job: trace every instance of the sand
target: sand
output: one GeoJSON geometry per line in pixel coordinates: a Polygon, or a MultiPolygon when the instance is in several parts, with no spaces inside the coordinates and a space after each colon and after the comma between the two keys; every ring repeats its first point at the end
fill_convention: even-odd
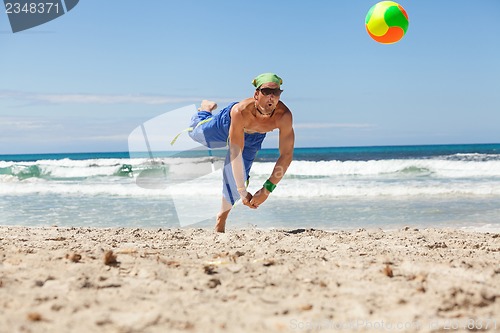
{"type": "Polygon", "coordinates": [[[351,231],[230,229],[226,234],[217,234],[207,229],[181,229],[69,228],[51,227],[41,228],[0,226],[0,332],[353,332],[464,332],[471,328],[481,331],[500,331],[500,234],[467,232],[449,229],[355,230],[351,231]]]}

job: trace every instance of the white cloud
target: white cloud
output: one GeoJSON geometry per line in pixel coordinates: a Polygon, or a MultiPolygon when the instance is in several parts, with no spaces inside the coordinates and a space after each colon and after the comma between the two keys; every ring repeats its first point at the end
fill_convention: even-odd
{"type": "MultiPolygon", "coordinates": [[[[0,99],[13,99],[28,102],[34,102],[56,104],[134,104],[161,105],[175,103],[191,103],[200,101],[207,97],[191,96],[176,96],[144,94],[89,94],[75,93],[61,94],[39,93],[4,90],[0,90],[0,99]]],[[[219,99],[220,102],[227,102],[233,99],[219,99]]]]}
{"type": "Polygon", "coordinates": [[[73,138],[71,138],[75,141],[90,141],[109,142],[126,142],[127,138],[127,134],[120,134],[100,135],[93,135],[89,134],[88,136],[84,136],[73,138]]]}
{"type": "Polygon", "coordinates": [[[173,103],[191,102],[193,98],[170,97],[164,96],[142,95],[111,95],[89,94],[34,94],[29,97],[32,100],[57,104],[144,104],[155,105],[173,103]]]}
{"type": "Polygon", "coordinates": [[[339,128],[373,128],[377,126],[375,124],[363,123],[296,123],[298,124],[294,124],[294,128],[297,129],[318,129],[339,128]]]}
{"type": "Polygon", "coordinates": [[[52,125],[49,121],[45,121],[32,119],[27,119],[5,118],[0,118],[0,131],[5,131],[26,130],[30,130],[46,128],[53,129],[52,125]]]}

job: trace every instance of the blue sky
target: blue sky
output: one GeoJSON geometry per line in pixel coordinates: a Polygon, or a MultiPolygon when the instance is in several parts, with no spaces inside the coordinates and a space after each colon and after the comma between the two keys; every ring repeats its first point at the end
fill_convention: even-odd
{"type": "MultiPolygon", "coordinates": [[[[500,29],[498,22],[500,0],[399,1],[409,15],[410,24],[406,37],[394,45],[380,45],[369,37],[364,28],[365,14],[376,1],[293,1],[254,1],[82,0],[73,10],[55,20],[23,32],[12,33],[5,12],[0,13],[0,154],[111,151],[127,151],[127,136],[143,122],[174,109],[199,102],[205,98],[216,100],[221,106],[253,95],[252,78],[263,72],[274,71],[284,79],[282,99],[293,112],[297,147],[471,143],[499,143],[500,139],[500,29]]],[[[277,140],[275,132],[266,139],[265,148],[276,147],[277,140]]]]}

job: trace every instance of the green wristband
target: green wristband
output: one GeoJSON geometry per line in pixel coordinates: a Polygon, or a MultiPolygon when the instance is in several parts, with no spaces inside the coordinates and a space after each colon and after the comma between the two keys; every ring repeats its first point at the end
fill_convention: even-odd
{"type": "Polygon", "coordinates": [[[263,189],[264,187],[267,191],[272,192],[273,192],[273,191],[276,187],[275,183],[274,185],[269,179],[263,184],[263,189]]]}

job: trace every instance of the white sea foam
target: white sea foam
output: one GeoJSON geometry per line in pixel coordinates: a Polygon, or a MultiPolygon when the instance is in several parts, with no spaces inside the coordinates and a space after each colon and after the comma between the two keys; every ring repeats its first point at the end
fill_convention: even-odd
{"type": "MultiPolygon", "coordinates": [[[[326,177],[337,176],[370,176],[396,174],[431,174],[438,177],[460,178],[469,177],[500,177],[500,160],[476,161],[451,160],[443,159],[403,159],[397,160],[345,161],[293,161],[286,174],[292,176],[326,177]]],[[[140,170],[151,165],[151,161],[144,159],[101,159],[78,161],[64,159],[62,160],[42,160],[34,162],[0,162],[0,169],[11,168],[14,175],[33,166],[38,167],[44,175],[60,178],[65,178],[103,176],[112,176],[125,164],[131,165],[134,170],[140,170]]],[[[167,158],[163,159],[156,159],[155,163],[169,167],[173,170],[189,167],[195,169],[200,165],[210,163],[208,158],[167,158]]],[[[274,166],[274,162],[254,162],[251,173],[258,175],[270,174],[274,166]]],[[[220,167],[220,159],[217,166],[220,167]]]]}
{"type": "MultiPolygon", "coordinates": [[[[261,221],[267,226],[340,228],[371,225],[390,226],[412,223],[420,225],[443,225],[473,227],[490,224],[495,229],[498,223],[500,195],[500,161],[495,155],[467,154],[428,159],[405,159],[354,161],[293,161],[285,176],[267,203],[255,211],[237,205],[231,216],[235,221],[261,221]]],[[[45,225],[106,225],[181,226],[213,218],[219,208],[222,183],[221,158],[215,158],[216,171],[212,173],[210,157],[197,158],[157,158],[153,161],[146,159],[41,160],[34,162],[0,162],[0,206],[6,223],[45,225]],[[139,186],[144,179],[156,188],[146,188],[139,186]]],[[[249,190],[252,194],[260,188],[275,166],[275,162],[254,162],[251,173],[249,190]]]]}
{"type": "MultiPolygon", "coordinates": [[[[440,177],[454,178],[473,177],[500,177],[500,161],[488,161],[484,162],[470,161],[459,161],[428,159],[421,160],[403,159],[401,160],[382,160],[360,161],[293,161],[286,173],[287,175],[304,176],[370,176],[396,174],[406,173],[407,174],[431,174],[440,177]]],[[[268,174],[273,167],[275,163],[257,163],[252,167],[252,171],[257,174],[268,174]]]]}
{"type": "MultiPolygon", "coordinates": [[[[406,159],[359,161],[293,161],[273,196],[287,198],[302,197],[313,198],[331,197],[426,196],[500,196],[500,160],[487,159],[482,161],[470,160],[468,155],[467,160],[433,159],[406,159]]],[[[0,162],[0,195],[47,194],[78,195],[92,196],[105,195],[133,197],[158,196],[201,196],[212,195],[214,188],[221,189],[221,169],[212,172],[208,158],[163,158],[152,162],[146,159],[97,159],[78,161],[66,159],[60,160],[42,160],[34,162],[0,162]],[[149,189],[138,186],[136,182],[142,171],[152,167],[158,167],[165,175],[151,181],[163,184],[157,189],[149,189]],[[120,174],[120,169],[127,164],[131,166],[133,172],[120,174]]],[[[252,168],[251,175],[250,189],[256,191],[275,168],[273,162],[255,162],[252,168]]],[[[217,159],[216,165],[220,169],[221,159],[217,159]]]]}

